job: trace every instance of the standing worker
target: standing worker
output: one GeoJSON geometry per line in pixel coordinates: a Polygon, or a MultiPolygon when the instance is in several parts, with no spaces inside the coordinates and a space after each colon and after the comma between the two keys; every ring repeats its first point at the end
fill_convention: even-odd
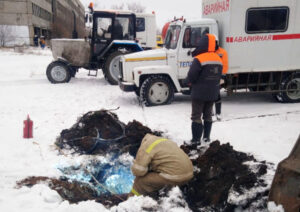
{"type": "MultiPolygon", "coordinates": [[[[227,51],[219,46],[218,40],[216,40],[216,52],[220,57],[222,60],[223,65],[222,74],[222,78],[225,77],[226,74],[228,70],[228,56],[227,51]]],[[[221,97],[220,92],[217,101],[215,103],[215,107],[216,117],[219,122],[221,119],[221,107],[222,103],[221,101],[221,97]]],[[[221,90],[221,86],[224,82],[223,78],[222,80],[221,78],[220,84],[220,88],[221,90]]]]}
{"type": "Polygon", "coordinates": [[[34,35],[33,42],[34,42],[34,46],[37,47],[38,47],[38,41],[39,39],[37,35],[34,35]]]}
{"type": "Polygon", "coordinates": [[[40,45],[43,50],[45,47],[45,40],[44,36],[41,36],[40,39],[40,45]]]}
{"type": "Polygon", "coordinates": [[[166,186],[171,186],[182,185],[186,183],[193,178],[193,166],[191,161],[187,155],[177,146],[177,144],[170,140],[152,135],[150,134],[146,134],[142,141],[141,145],[138,150],[136,157],[133,164],[131,168],[132,172],[136,177],[134,181],[133,187],[129,196],[138,195],[147,195],[159,190],[166,186]]]}
{"type": "Polygon", "coordinates": [[[210,141],[210,134],[212,126],[212,110],[214,102],[218,99],[218,97],[220,90],[220,81],[222,73],[222,60],[216,52],[216,39],[214,35],[210,34],[205,34],[207,35],[202,36],[198,46],[192,53],[194,59],[187,75],[186,82],[191,85],[192,111],[191,117],[192,123],[192,142],[200,145],[200,140],[202,136],[202,132],[204,131],[203,141],[208,142],[210,141]],[[202,123],[202,117],[204,121],[204,126],[202,123]]]}

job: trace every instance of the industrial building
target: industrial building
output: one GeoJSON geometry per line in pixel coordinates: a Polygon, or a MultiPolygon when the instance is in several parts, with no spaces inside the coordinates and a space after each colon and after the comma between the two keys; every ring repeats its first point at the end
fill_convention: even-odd
{"type": "Polygon", "coordinates": [[[84,7],[80,1],[81,0],[0,0],[0,44],[7,46],[16,45],[33,45],[33,40],[34,36],[44,36],[46,40],[53,38],[60,38],[83,37],[85,28],[84,17],[84,7]]]}

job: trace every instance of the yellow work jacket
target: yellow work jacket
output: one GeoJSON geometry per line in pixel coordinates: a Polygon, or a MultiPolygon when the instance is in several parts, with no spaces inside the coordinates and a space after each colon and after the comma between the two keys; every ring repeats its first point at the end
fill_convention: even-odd
{"type": "Polygon", "coordinates": [[[191,161],[187,155],[173,141],[160,137],[155,136],[148,133],[143,139],[135,160],[131,168],[132,172],[135,176],[143,176],[150,172],[155,172],[160,174],[164,178],[171,181],[176,182],[182,182],[190,180],[193,176],[193,166],[191,161]]]}

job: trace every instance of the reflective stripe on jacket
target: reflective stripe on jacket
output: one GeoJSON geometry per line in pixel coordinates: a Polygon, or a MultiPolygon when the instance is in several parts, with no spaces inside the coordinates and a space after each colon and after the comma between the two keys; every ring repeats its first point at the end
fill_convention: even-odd
{"type": "Polygon", "coordinates": [[[159,137],[149,134],[147,134],[143,139],[135,160],[131,168],[132,172],[136,176],[143,176],[147,174],[147,172],[156,172],[166,179],[176,182],[183,182],[189,180],[193,177],[193,166],[191,161],[187,155],[178,147],[176,143],[167,139],[159,137]]]}

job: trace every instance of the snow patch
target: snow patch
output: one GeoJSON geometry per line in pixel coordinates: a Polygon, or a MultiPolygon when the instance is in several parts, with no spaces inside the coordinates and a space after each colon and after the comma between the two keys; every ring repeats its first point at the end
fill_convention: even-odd
{"type": "Polygon", "coordinates": [[[155,208],[158,208],[158,204],[156,201],[149,197],[139,196],[132,196],[134,197],[130,197],[127,201],[121,203],[117,206],[115,206],[110,209],[111,211],[112,212],[129,212],[127,211],[133,212],[137,212],[146,211],[150,209],[155,212],[155,208]]]}
{"type": "Polygon", "coordinates": [[[268,202],[268,208],[269,212],[284,212],[284,210],[282,206],[283,205],[276,205],[276,203],[274,202],[268,202]]]}

